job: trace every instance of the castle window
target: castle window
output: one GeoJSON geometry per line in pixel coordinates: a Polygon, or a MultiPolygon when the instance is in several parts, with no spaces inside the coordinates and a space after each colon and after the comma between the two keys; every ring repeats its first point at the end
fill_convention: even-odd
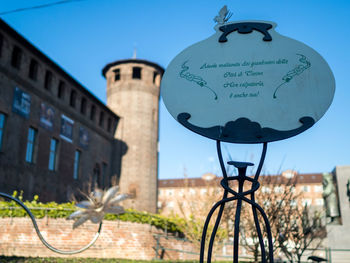
{"type": "Polygon", "coordinates": [[[109,186],[109,182],[107,176],[107,163],[103,162],[102,165],[102,188],[106,188],[105,187],[109,186]]]}
{"type": "Polygon", "coordinates": [[[57,93],[58,98],[62,99],[64,98],[65,88],[65,83],[63,81],[59,81],[58,90],[58,95],[57,93]]]}
{"type": "Polygon", "coordinates": [[[120,69],[115,69],[114,72],[115,73],[114,77],[114,81],[116,81],[120,80],[120,69]]]}
{"type": "Polygon", "coordinates": [[[50,90],[51,89],[53,77],[51,71],[47,70],[45,76],[44,84],[44,88],[47,90],[50,90]]]}
{"type": "Polygon", "coordinates": [[[80,110],[81,113],[84,114],[86,113],[86,106],[87,102],[85,98],[82,98],[80,110]]]}
{"type": "Polygon", "coordinates": [[[12,54],[11,61],[11,65],[15,68],[19,69],[21,64],[22,55],[22,51],[18,46],[14,46],[14,48],[12,54]]]}
{"type": "Polygon", "coordinates": [[[70,106],[74,108],[76,104],[76,100],[77,94],[75,90],[72,90],[70,96],[70,106]]]}
{"type": "Polygon", "coordinates": [[[141,68],[139,67],[133,67],[132,78],[135,79],[141,79],[141,68]]]}
{"type": "Polygon", "coordinates": [[[112,121],[111,118],[108,118],[107,127],[107,131],[110,132],[111,130],[112,125],[112,121]]]}
{"type": "Polygon", "coordinates": [[[57,166],[57,156],[58,144],[58,140],[53,138],[51,140],[50,147],[49,160],[49,164],[48,169],[51,171],[55,171],[57,166]]]}
{"type": "Polygon", "coordinates": [[[3,139],[5,124],[6,116],[5,114],[0,112],[0,151],[1,151],[3,143],[3,139]]]}
{"type": "Polygon", "coordinates": [[[31,127],[30,127],[28,131],[27,144],[26,155],[26,159],[25,157],[26,162],[30,163],[34,163],[34,156],[36,144],[37,130],[31,127]]]}
{"type": "Polygon", "coordinates": [[[92,105],[90,113],[90,120],[94,121],[93,120],[95,119],[96,107],[93,105],[92,105]]]}
{"type": "Polygon", "coordinates": [[[74,164],[73,177],[76,181],[77,180],[79,176],[80,166],[81,152],[78,150],[75,151],[74,164]]]}
{"type": "Polygon", "coordinates": [[[37,80],[38,70],[38,63],[35,59],[31,59],[29,69],[29,75],[28,75],[30,79],[35,80],[37,80]]]}
{"type": "Polygon", "coordinates": [[[2,54],[3,42],[4,44],[4,39],[2,34],[0,34],[0,58],[2,54]]]}
{"type": "Polygon", "coordinates": [[[100,114],[99,122],[99,126],[101,126],[102,127],[104,123],[104,112],[101,111],[100,114]]]}
{"type": "Polygon", "coordinates": [[[98,188],[101,188],[102,184],[101,181],[100,166],[100,165],[96,163],[95,168],[93,170],[94,177],[93,179],[93,183],[97,185],[98,188]]]}
{"type": "Polygon", "coordinates": [[[158,74],[159,73],[155,72],[153,74],[153,83],[156,83],[156,81],[158,74]]]}

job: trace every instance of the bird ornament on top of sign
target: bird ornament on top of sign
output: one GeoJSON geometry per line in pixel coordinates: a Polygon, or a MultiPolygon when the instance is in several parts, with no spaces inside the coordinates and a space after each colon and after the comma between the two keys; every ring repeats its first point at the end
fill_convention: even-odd
{"type": "Polygon", "coordinates": [[[184,50],[173,59],[166,70],[161,82],[161,92],[165,105],[172,116],[187,128],[201,135],[216,140],[237,143],[260,143],[281,140],[294,136],[308,129],[323,116],[332,102],[335,90],[335,80],[329,65],[316,51],[301,42],[282,35],[275,31],[277,24],[273,22],[261,21],[243,21],[227,22],[232,15],[225,5],[214,19],[216,23],[214,34],[208,38],[192,45],[184,50]]]}

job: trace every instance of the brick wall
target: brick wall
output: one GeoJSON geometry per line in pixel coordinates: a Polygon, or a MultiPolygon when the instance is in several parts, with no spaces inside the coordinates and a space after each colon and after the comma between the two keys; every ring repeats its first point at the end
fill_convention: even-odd
{"type": "MultiPolygon", "coordinates": [[[[135,223],[114,221],[104,221],[100,237],[92,247],[82,253],[66,257],[83,257],[140,259],[149,260],[155,258],[156,239],[154,235],[164,235],[164,232],[148,225],[135,223]]],[[[0,255],[13,256],[11,255],[31,257],[58,257],[63,256],[53,252],[45,247],[41,242],[37,236],[29,218],[0,218],[1,231],[0,232],[0,255]]],[[[68,250],[78,249],[89,243],[98,229],[98,225],[88,222],[73,231],[72,226],[72,221],[68,221],[64,219],[45,219],[38,219],[38,225],[45,239],[53,246],[59,249],[68,250]]],[[[160,246],[169,249],[189,251],[196,251],[191,243],[171,238],[160,238],[160,246]]],[[[181,253],[176,251],[165,250],[163,254],[165,259],[198,259],[198,255],[181,253]]]]}

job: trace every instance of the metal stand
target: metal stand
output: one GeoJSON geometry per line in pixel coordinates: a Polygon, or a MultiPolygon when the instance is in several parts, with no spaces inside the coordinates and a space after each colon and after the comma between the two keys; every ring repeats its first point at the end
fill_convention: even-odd
{"type": "Polygon", "coordinates": [[[102,221],[100,224],[97,232],[94,237],[90,242],[90,243],[83,247],[77,250],[73,250],[69,251],[63,250],[58,249],[52,246],[45,240],[40,231],[36,222],[36,220],[34,216],[30,211],[21,201],[14,197],[4,193],[0,192],[0,197],[4,197],[14,201],[22,207],[30,217],[31,219],[36,232],[40,240],[47,248],[56,253],[67,255],[70,255],[80,253],[86,250],[92,246],[95,243],[99,236],[102,228],[102,221]]]}
{"type": "Polygon", "coordinates": [[[258,234],[261,252],[261,262],[266,263],[267,262],[265,246],[264,244],[259,221],[258,219],[257,210],[259,211],[263,218],[266,226],[269,252],[268,257],[270,263],[273,263],[273,245],[270,225],[267,217],[263,209],[256,203],[254,193],[260,186],[258,179],[265,159],[267,148],[267,142],[263,142],[263,148],[259,164],[254,178],[248,177],[246,175],[246,170],[248,166],[252,166],[252,163],[231,161],[227,164],[234,165],[238,170],[238,176],[232,176],[228,177],[227,174],[222,156],[221,146],[221,142],[217,139],[217,151],[219,160],[223,175],[223,179],[221,181],[221,185],[224,189],[223,198],[213,206],[208,215],[203,228],[200,252],[200,263],[204,263],[205,242],[208,226],[211,218],[216,209],[220,207],[215,223],[215,225],[211,234],[208,248],[207,263],[211,263],[212,251],[216,233],[219,225],[226,202],[237,200],[237,205],[235,214],[234,233],[233,256],[233,262],[238,263],[239,233],[239,226],[241,213],[242,201],[249,203],[251,205],[256,229],[258,234]],[[228,183],[232,180],[238,180],[238,192],[231,189],[228,183]],[[250,190],[243,192],[244,181],[248,181],[252,182],[252,186],[250,190]],[[228,197],[228,193],[232,194],[232,197],[228,197]],[[250,195],[250,199],[245,196],[250,195]]]}

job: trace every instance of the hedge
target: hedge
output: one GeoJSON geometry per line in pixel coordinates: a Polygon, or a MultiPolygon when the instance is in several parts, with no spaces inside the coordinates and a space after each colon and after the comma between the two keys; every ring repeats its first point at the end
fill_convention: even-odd
{"type": "MultiPolygon", "coordinates": [[[[164,260],[154,260],[150,261],[140,260],[115,259],[108,259],[86,258],[34,258],[14,257],[10,257],[0,256],[0,262],[3,263],[39,263],[37,262],[44,263],[196,263],[200,261],[194,260],[183,261],[181,260],[177,261],[171,260],[172,261],[164,260]]],[[[213,262],[222,263],[229,263],[233,261],[215,261],[213,262]]]]}
{"type": "MultiPolygon", "coordinates": [[[[146,224],[149,224],[163,230],[182,235],[183,232],[180,227],[182,220],[181,218],[174,218],[162,216],[161,215],[138,211],[130,209],[126,209],[126,213],[118,215],[112,214],[106,214],[104,220],[116,220],[146,224]]],[[[31,211],[34,216],[39,219],[46,216],[50,218],[66,218],[77,209],[74,202],[62,203],[51,202],[45,203],[39,202],[39,198],[36,194],[32,201],[25,201],[23,202],[31,211]]],[[[0,201],[0,218],[11,217],[28,217],[28,216],[24,209],[19,206],[16,202],[11,200],[12,201],[0,201]]],[[[19,195],[15,190],[12,196],[16,197],[22,201],[22,191],[19,195]]]]}

